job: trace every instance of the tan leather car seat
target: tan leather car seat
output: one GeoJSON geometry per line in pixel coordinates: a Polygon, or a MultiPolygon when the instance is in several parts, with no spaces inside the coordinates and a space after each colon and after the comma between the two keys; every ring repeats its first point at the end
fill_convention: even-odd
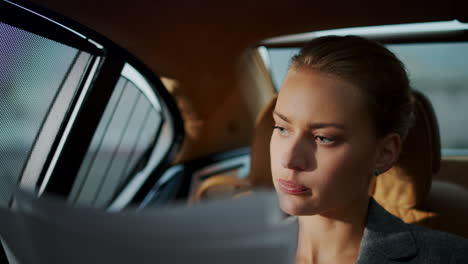
{"type": "MultiPolygon", "coordinates": [[[[433,183],[431,178],[439,172],[441,159],[440,146],[440,138],[437,121],[431,104],[426,97],[419,92],[414,91],[416,110],[416,117],[415,124],[410,131],[406,140],[399,160],[393,168],[377,177],[370,191],[371,195],[386,209],[406,222],[418,224],[468,237],[468,190],[450,183],[437,181],[433,183]]],[[[236,189],[240,185],[249,184],[253,187],[273,187],[271,176],[269,148],[270,139],[274,122],[272,115],[276,102],[275,96],[263,109],[257,118],[255,132],[251,150],[251,172],[247,182],[243,180],[216,181],[216,184],[203,186],[201,193],[212,188],[218,188],[223,185],[229,185],[236,189]]]]}

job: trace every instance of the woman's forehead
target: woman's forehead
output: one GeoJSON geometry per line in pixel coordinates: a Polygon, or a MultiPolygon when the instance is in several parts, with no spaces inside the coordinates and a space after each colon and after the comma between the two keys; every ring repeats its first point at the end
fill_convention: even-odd
{"type": "Polygon", "coordinates": [[[307,69],[296,69],[288,73],[279,94],[275,111],[291,121],[296,121],[328,123],[338,123],[345,124],[351,122],[355,122],[362,118],[367,118],[366,109],[361,91],[353,85],[340,79],[336,78],[331,75],[307,69]]]}

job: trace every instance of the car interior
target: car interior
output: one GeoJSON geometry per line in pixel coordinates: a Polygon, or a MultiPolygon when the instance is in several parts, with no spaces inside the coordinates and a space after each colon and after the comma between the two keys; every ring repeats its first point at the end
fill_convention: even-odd
{"type": "MultiPolygon", "coordinates": [[[[325,35],[358,35],[378,41],[396,53],[406,65],[411,81],[417,110],[415,125],[411,129],[398,163],[390,170],[377,177],[368,193],[385,208],[403,221],[468,237],[468,118],[466,114],[468,95],[468,6],[466,1],[418,0],[385,2],[367,1],[363,2],[283,1],[158,1],[140,0],[131,2],[119,1],[0,0],[0,157],[0,203],[2,208],[15,208],[14,186],[33,191],[37,196],[52,195],[62,197],[68,204],[114,211],[128,209],[145,210],[177,202],[192,204],[220,198],[237,198],[262,189],[272,189],[269,149],[273,123],[272,113],[290,58],[310,39],[325,35]]],[[[3,252],[2,261],[12,260],[3,252]]]]}

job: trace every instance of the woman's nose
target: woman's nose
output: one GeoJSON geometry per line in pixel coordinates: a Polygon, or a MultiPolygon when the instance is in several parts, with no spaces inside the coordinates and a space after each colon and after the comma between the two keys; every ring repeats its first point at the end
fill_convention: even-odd
{"type": "Polygon", "coordinates": [[[281,162],[283,167],[289,169],[299,171],[303,171],[307,169],[307,157],[308,155],[304,145],[299,141],[297,141],[288,148],[283,154],[281,162]]]}

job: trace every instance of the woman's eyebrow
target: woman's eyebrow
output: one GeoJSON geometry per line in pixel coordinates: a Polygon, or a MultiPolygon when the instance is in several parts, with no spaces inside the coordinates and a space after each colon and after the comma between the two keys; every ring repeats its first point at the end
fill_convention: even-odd
{"type": "MultiPolygon", "coordinates": [[[[329,123],[324,122],[320,123],[313,123],[309,125],[310,130],[325,128],[329,127],[333,127],[341,130],[345,130],[345,126],[343,124],[337,123],[329,123]]],[[[274,111],[273,114],[274,115],[278,116],[280,118],[284,121],[288,123],[290,123],[290,121],[287,117],[280,113],[276,111],[274,111]]]]}
{"type": "Polygon", "coordinates": [[[290,123],[289,119],[285,116],[284,115],[279,113],[280,112],[274,111],[273,114],[274,115],[278,116],[280,118],[284,121],[288,123],[290,123]]]}
{"type": "Polygon", "coordinates": [[[319,129],[329,127],[333,127],[338,129],[345,130],[345,126],[343,124],[335,123],[314,123],[309,125],[309,128],[313,130],[315,129],[319,129]]]}

